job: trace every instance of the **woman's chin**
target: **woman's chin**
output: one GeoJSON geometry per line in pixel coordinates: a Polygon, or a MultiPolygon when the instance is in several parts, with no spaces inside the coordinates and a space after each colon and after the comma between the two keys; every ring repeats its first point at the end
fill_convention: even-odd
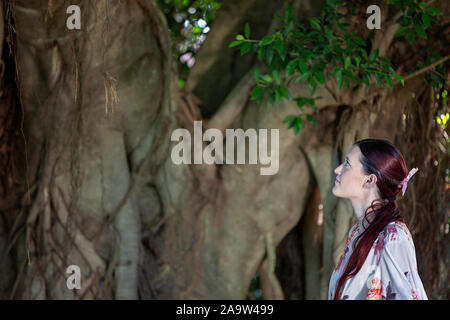
{"type": "Polygon", "coordinates": [[[338,191],[339,187],[337,184],[334,184],[333,188],[332,189],[333,196],[334,195],[337,197],[342,197],[338,191]]]}

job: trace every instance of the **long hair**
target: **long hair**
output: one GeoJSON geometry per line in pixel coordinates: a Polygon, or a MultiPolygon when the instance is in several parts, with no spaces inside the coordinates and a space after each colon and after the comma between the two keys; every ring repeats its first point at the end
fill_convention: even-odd
{"type": "Polygon", "coordinates": [[[391,197],[395,197],[401,192],[401,188],[400,184],[407,175],[408,171],[402,154],[393,144],[386,140],[380,139],[364,139],[354,143],[353,146],[359,146],[361,153],[360,161],[365,175],[375,174],[377,178],[376,184],[380,193],[381,199],[375,199],[366,210],[362,222],[367,221],[368,225],[361,234],[357,237],[353,243],[353,251],[343,272],[337,284],[333,300],[339,300],[342,288],[346,281],[357,274],[365,261],[370,250],[375,240],[388,223],[398,221],[405,222],[399,210],[395,201],[387,201],[386,198],[391,197]],[[370,215],[374,220],[368,221],[370,215]]]}

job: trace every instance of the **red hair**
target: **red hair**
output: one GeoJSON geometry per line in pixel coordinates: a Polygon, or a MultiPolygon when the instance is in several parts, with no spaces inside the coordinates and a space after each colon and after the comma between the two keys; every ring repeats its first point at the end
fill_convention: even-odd
{"type": "Polygon", "coordinates": [[[361,151],[360,161],[365,175],[375,174],[377,178],[377,186],[382,199],[375,199],[366,210],[362,221],[368,221],[368,225],[365,229],[355,240],[352,247],[353,251],[342,274],[337,283],[334,295],[332,300],[339,300],[343,286],[348,279],[355,276],[361,268],[374,242],[380,233],[390,222],[399,221],[405,223],[400,211],[395,201],[387,201],[386,198],[391,197],[395,197],[401,190],[400,182],[409,174],[403,157],[401,153],[393,144],[386,140],[378,139],[364,139],[354,143],[353,146],[358,146],[361,151]],[[369,216],[372,216],[373,220],[369,221],[369,216]]]}

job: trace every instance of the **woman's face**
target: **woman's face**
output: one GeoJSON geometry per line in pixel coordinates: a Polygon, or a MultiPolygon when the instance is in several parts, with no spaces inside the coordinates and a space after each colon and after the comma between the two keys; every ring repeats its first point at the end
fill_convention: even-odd
{"type": "Polygon", "coordinates": [[[363,187],[369,177],[363,173],[362,165],[359,159],[361,152],[359,146],[353,146],[351,150],[347,153],[343,163],[334,170],[337,176],[333,186],[332,193],[337,197],[353,199],[361,199],[365,197],[365,191],[363,187]]]}

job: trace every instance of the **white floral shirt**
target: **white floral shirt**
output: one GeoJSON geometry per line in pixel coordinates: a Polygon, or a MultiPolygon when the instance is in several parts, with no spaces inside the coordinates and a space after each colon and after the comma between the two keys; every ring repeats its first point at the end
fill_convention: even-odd
{"type": "MultiPolygon", "coordinates": [[[[426,300],[428,299],[421,280],[418,273],[414,243],[410,232],[405,224],[401,222],[390,222],[379,235],[375,241],[364,263],[358,273],[353,277],[347,280],[343,287],[340,299],[359,300],[426,300]]],[[[352,252],[352,248],[354,241],[360,233],[360,227],[357,222],[350,230],[346,245],[338,263],[336,266],[330,279],[328,299],[333,299],[335,288],[352,252]]]]}

